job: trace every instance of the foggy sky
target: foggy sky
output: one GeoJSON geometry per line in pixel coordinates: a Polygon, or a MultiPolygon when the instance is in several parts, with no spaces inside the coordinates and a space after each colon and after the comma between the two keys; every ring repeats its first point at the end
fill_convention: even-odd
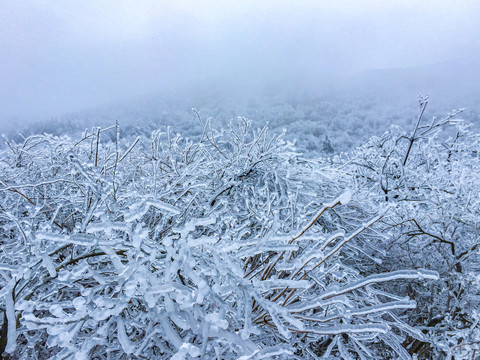
{"type": "Polygon", "coordinates": [[[456,59],[478,58],[480,39],[480,1],[415,0],[371,1],[352,0],[322,1],[245,0],[239,1],[155,0],[72,0],[66,1],[44,0],[2,0],[0,4],[0,127],[12,122],[13,118],[24,120],[48,117],[157,91],[182,93],[182,90],[216,88],[221,92],[253,92],[268,88],[316,88],[369,69],[414,67],[456,59]]]}

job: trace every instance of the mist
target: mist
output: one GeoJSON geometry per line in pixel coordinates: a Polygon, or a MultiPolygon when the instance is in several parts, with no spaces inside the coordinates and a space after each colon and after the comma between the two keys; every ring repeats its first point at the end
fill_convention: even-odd
{"type": "Polygon", "coordinates": [[[216,96],[240,101],[266,94],[339,94],[348,90],[362,93],[398,95],[396,91],[415,99],[417,92],[424,91],[438,97],[455,95],[455,100],[471,95],[479,84],[480,3],[476,1],[336,1],[203,1],[76,1],[60,2],[44,0],[3,1],[0,17],[0,126],[5,128],[13,124],[26,123],[115,102],[156,94],[160,97],[180,98],[193,107],[200,96],[216,96]]]}

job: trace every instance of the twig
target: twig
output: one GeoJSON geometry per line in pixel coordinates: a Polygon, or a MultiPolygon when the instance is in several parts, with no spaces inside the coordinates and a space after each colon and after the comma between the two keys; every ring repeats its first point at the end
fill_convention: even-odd
{"type": "Polygon", "coordinates": [[[414,142],[416,139],[416,133],[419,127],[423,114],[428,103],[428,98],[425,98],[421,100],[421,106],[422,106],[416,125],[412,135],[409,139],[410,143],[406,154],[403,162],[403,166],[405,166],[414,142]]]}

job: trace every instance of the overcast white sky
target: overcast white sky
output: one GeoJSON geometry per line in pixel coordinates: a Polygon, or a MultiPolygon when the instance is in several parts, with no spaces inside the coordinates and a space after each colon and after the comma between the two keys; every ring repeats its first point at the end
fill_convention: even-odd
{"type": "Polygon", "coordinates": [[[201,84],[205,87],[221,84],[226,90],[238,87],[246,89],[271,85],[300,87],[306,83],[322,83],[326,78],[354,74],[368,69],[415,66],[461,58],[478,58],[480,43],[480,0],[435,1],[405,0],[339,0],[253,1],[177,0],[173,1],[151,0],[0,0],[0,123],[15,117],[20,119],[53,116],[115,100],[162,90],[187,88],[201,84]]]}

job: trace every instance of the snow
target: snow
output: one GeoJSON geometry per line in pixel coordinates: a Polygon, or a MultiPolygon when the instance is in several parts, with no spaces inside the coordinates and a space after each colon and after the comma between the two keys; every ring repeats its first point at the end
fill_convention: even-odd
{"type": "Polygon", "coordinates": [[[123,320],[119,318],[118,320],[117,318],[117,331],[118,339],[123,349],[126,354],[130,354],[134,352],[135,347],[134,346],[130,341],[126,334],[125,330],[125,326],[123,320]]]}
{"type": "Polygon", "coordinates": [[[352,197],[352,190],[347,188],[343,194],[339,196],[337,200],[339,201],[341,205],[348,205],[352,197]]]}
{"type": "Polygon", "coordinates": [[[7,294],[5,298],[5,315],[8,322],[7,331],[7,335],[5,351],[6,353],[13,354],[15,351],[17,344],[16,345],[17,335],[16,324],[16,320],[13,296],[13,291],[15,282],[11,281],[8,286],[8,290],[7,294]]]}
{"type": "Polygon", "coordinates": [[[43,265],[45,266],[49,273],[50,277],[52,277],[52,278],[57,276],[57,273],[54,265],[52,259],[47,255],[49,254],[42,254],[42,257],[41,255],[43,265]]]}
{"type": "Polygon", "coordinates": [[[115,143],[103,135],[97,151],[95,130],[81,142],[44,135],[25,139],[0,153],[1,209],[9,209],[0,214],[0,297],[8,321],[6,350],[16,357],[33,358],[37,350],[53,358],[125,357],[141,355],[145,357],[251,359],[319,356],[368,359],[381,356],[408,358],[404,342],[413,339],[431,342],[430,356],[461,351],[451,346],[468,338],[475,342],[480,336],[475,329],[478,319],[478,260],[478,158],[471,153],[480,145],[479,137],[460,127],[452,128],[453,137],[440,137],[436,122],[418,127],[425,137],[416,139],[406,166],[402,166],[411,132],[394,129],[351,153],[312,160],[300,156],[279,136],[271,136],[265,127],[252,130],[244,120],[223,130],[210,129],[210,119],[203,129],[203,137],[184,139],[179,135],[154,133],[150,136],[129,135],[115,143]],[[450,319],[465,316],[465,330],[450,319]],[[417,319],[435,320],[439,325],[431,328],[417,319]],[[453,318],[444,316],[448,308],[453,318]]]}
{"type": "Polygon", "coordinates": [[[400,270],[387,273],[379,274],[372,275],[349,285],[336,290],[326,292],[321,295],[321,299],[327,299],[341,295],[352,291],[370,284],[403,279],[422,279],[438,280],[439,276],[437,272],[429,270],[421,269],[416,270],[400,270]]]}

